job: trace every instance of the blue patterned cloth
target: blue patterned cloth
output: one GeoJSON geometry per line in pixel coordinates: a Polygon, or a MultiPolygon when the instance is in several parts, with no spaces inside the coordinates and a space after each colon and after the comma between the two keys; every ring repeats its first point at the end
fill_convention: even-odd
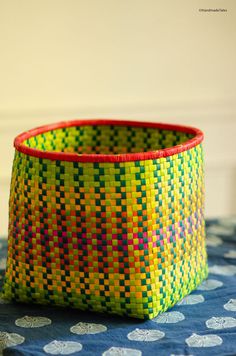
{"type": "MultiPolygon", "coordinates": [[[[142,321],[134,319],[109,316],[69,309],[31,305],[7,303],[0,299],[0,354],[7,355],[58,355],[62,354],[104,356],[138,356],[203,355],[236,355],[236,217],[226,219],[212,220],[207,222],[207,241],[209,261],[209,278],[194,292],[185,298],[169,311],[149,321],[142,321]]],[[[7,250],[7,242],[0,239],[0,289],[3,281],[7,250]]]]}

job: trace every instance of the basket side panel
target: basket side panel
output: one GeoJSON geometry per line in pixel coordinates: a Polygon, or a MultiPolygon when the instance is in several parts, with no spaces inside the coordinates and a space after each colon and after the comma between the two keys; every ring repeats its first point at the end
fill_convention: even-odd
{"type": "Polygon", "coordinates": [[[152,160],[112,163],[91,163],[56,161],[28,156],[17,151],[13,167],[9,214],[9,243],[7,269],[4,287],[5,298],[28,302],[60,305],[143,318],[151,318],[170,307],[197,286],[207,274],[204,220],[204,190],[202,145],[173,156],[152,160]]]}

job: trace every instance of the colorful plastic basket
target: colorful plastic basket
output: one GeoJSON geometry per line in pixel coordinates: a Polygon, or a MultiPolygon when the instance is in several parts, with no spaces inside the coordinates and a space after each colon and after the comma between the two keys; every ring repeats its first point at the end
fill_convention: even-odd
{"type": "Polygon", "coordinates": [[[20,135],[13,141],[16,149],[13,166],[10,197],[8,255],[3,297],[7,299],[24,302],[69,306],[85,310],[111,313],[146,319],[154,317],[172,306],[197,287],[207,276],[207,258],[205,246],[203,156],[202,145],[203,135],[200,130],[188,127],[155,123],[106,120],[76,120],[46,126],[31,130],[20,135]]]}

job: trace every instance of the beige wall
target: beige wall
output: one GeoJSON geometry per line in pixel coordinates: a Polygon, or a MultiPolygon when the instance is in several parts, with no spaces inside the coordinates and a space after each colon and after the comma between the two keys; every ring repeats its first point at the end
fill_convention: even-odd
{"type": "Polygon", "coordinates": [[[6,233],[7,221],[7,199],[13,150],[12,141],[16,134],[29,128],[54,121],[79,117],[120,117],[192,124],[201,128],[206,132],[206,177],[207,195],[206,212],[208,216],[226,215],[236,213],[236,163],[235,146],[236,124],[236,4],[235,0],[214,1],[190,0],[82,0],[0,0],[0,79],[0,148],[2,153],[0,159],[0,192],[2,199],[0,210],[0,234],[6,233]],[[199,8],[226,8],[228,12],[208,13],[198,12],[199,8]]]}

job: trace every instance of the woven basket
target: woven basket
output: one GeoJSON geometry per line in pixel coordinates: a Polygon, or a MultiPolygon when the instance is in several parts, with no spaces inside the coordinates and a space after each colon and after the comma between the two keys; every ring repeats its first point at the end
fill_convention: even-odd
{"type": "Polygon", "coordinates": [[[205,246],[205,232],[203,211],[204,199],[202,132],[195,128],[154,123],[102,120],[78,120],[41,127],[19,135],[14,142],[16,148],[12,174],[9,216],[8,259],[3,294],[3,298],[23,302],[69,306],[81,309],[125,315],[145,319],[152,318],[169,308],[197,287],[207,276],[207,258],[205,246]]]}

